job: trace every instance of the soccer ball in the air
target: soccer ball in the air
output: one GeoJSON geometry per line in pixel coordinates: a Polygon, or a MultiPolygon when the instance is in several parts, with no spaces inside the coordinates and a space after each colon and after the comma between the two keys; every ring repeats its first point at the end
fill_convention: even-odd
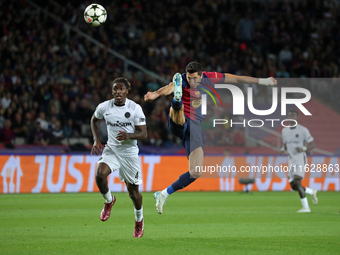
{"type": "Polygon", "coordinates": [[[96,27],[102,24],[106,21],[107,15],[107,13],[104,7],[98,4],[93,3],[86,8],[84,12],[84,17],[85,21],[95,27],[96,27]]]}

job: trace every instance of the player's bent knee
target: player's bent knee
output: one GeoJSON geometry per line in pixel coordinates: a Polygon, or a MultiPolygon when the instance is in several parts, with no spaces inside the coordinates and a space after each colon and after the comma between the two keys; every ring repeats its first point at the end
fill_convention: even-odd
{"type": "Polygon", "coordinates": [[[196,179],[201,177],[202,176],[202,172],[200,171],[196,171],[196,169],[190,169],[190,171],[189,172],[191,177],[196,179]]]}
{"type": "Polygon", "coordinates": [[[107,177],[104,175],[100,173],[97,173],[95,177],[97,183],[102,183],[107,177]]]}
{"type": "Polygon", "coordinates": [[[292,180],[294,181],[290,182],[291,188],[295,191],[299,190],[299,187],[302,186],[302,185],[300,180],[292,180]]]}
{"type": "Polygon", "coordinates": [[[302,181],[298,179],[294,179],[294,181],[293,181],[295,186],[298,187],[302,185],[301,182],[302,181]]]}
{"type": "Polygon", "coordinates": [[[290,182],[291,189],[295,191],[296,190],[297,190],[294,182],[292,182],[294,181],[290,182]]]}
{"type": "Polygon", "coordinates": [[[107,176],[111,173],[111,169],[109,167],[106,163],[99,163],[97,167],[95,175],[97,176],[95,177],[100,176],[104,177],[102,178],[107,178],[107,176]]]}

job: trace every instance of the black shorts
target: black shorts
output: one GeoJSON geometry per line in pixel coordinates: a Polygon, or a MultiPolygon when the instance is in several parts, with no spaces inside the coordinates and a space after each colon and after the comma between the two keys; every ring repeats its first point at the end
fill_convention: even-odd
{"type": "Polygon", "coordinates": [[[191,120],[185,116],[186,121],[184,125],[179,125],[174,122],[170,117],[170,114],[168,117],[168,127],[171,133],[180,138],[184,147],[185,147],[187,157],[189,158],[190,153],[201,146],[204,150],[204,147],[202,135],[202,131],[201,128],[200,123],[191,120]]]}

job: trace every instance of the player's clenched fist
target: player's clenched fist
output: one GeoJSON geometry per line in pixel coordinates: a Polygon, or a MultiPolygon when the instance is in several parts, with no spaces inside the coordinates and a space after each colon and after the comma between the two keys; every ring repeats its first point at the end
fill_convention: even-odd
{"type": "Polygon", "coordinates": [[[120,141],[128,140],[129,138],[129,134],[123,131],[119,130],[119,131],[116,137],[117,140],[120,141]]]}
{"type": "Polygon", "coordinates": [[[158,97],[156,93],[154,92],[149,92],[144,96],[144,100],[146,101],[150,101],[154,100],[158,97]]]}

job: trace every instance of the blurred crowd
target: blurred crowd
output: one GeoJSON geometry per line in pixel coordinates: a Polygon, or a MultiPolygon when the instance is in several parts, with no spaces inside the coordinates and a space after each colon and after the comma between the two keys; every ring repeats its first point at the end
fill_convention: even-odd
{"type": "MultiPolygon", "coordinates": [[[[111,83],[114,78],[125,75],[131,82],[132,86],[129,98],[141,104],[147,117],[148,140],[143,143],[159,146],[170,146],[178,142],[167,130],[167,118],[171,96],[148,103],[143,102],[144,94],[166,85],[130,66],[126,66],[123,62],[71,30],[70,26],[74,27],[128,58],[170,81],[175,72],[183,72],[187,63],[196,60],[204,66],[206,71],[214,71],[259,77],[269,77],[286,78],[290,77],[339,78],[340,52],[340,2],[335,0],[235,1],[224,0],[194,1],[166,0],[162,1],[132,0],[100,1],[109,14],[106,23],[98,28],[94,28],[84,22],[83,11],[90,2],[74,1],[33,1],[46,10],[69,25],[64,25],[39,11],[24,0],[16,0],[9,3],[0,3],[1,30],[0,35],[0,142],[11,148],[16,137],[23,139],[24,143],[41,145],[60,144],[63,139],[82,137],[91,137],[88,127],[95,108],[100,102],[111,98],[111,83]]],[[[230,145],[244,144],[244,134],[230,129],[226,135],[230,145]]],[[[331,92],[327,101],[339,104],[339,95],[331,92]]],[[[260,87],[258,93],[267,93],[260,87]]]]}

